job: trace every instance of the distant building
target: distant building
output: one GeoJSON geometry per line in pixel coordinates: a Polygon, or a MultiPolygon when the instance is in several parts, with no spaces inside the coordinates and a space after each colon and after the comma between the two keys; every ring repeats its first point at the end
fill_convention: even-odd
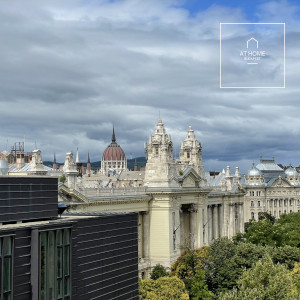
{"type": "Polygon", "coordinates": [[[258,220],[260,213],[267,212],[277,218],[282,214],[300,211],[300,176],[296,169],[291,166],[285,170],[276,164],[274,159],[265,159],[261,158],[260,163],[255,166],[254,164],[248,171],[243,182],[243,186],[246,192],[244,199],[244,207],[245,221],[252,219],[258,220]]]}
{"type": "Polygon", "coordinates": [[[100,173],[104,175],[109,175],[109,176],[113,175],[118,174],[122,171],[127,169],[127,160],[124,152],[122,148],[117,144],[116,139],[114,128],[113,129],[112,137],[112,141],[110,144],[105,150],[102,157],[100,173]]]}

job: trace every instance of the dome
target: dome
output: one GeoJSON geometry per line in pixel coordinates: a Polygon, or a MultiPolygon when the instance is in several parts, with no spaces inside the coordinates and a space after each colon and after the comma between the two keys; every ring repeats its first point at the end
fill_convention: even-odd
{"type": "Polygon", "coordinates": [[[7,175],[8,173],[8,169],[9,171],[8,165],[6,160],[0,158],[0,175],[7,175]]]}
{"type": "Polygon", "coordinates": [[[111,143],[105,150],[102,157],[102,160],[107,161],[112,161],[125,160],[125,154],[122,148],[116,143],[111,143]]]}
{"type": "Polygon", "coordinates": [[[290,166],[289,168],[285,170],[285,174],[288,176],[293,176],[291,177],[299,176],[299,174],[296,170],[296,169],[290,166]]]}
{"type": "Polygon", "coordinates": [[[106,148],[103,154],[102,159],[104,161],[117,161],[124,160],[126,159],[125,154],[122,148],[116,143],[116,139],[114,130],[113,128],[112,140],[111,144],[106,148]]]}
{"type": "Polygon", "coordinates": [[[262,175],[261,171],[257,169],[254,165],[254,163],[252,167],[249,171],[248,169],[247,176],[260,176],[262,175]]]}

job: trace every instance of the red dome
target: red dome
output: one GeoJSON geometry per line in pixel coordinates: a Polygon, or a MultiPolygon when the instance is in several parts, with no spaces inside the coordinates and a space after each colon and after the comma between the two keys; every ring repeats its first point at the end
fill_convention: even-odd
{"type": "Polygon", "coordinates": [[[105,150],[102,157],[102,160],[107,161],[112,161],[125,160],[125,154],[122,148],[116,143],[112,142],[105,150]]]}

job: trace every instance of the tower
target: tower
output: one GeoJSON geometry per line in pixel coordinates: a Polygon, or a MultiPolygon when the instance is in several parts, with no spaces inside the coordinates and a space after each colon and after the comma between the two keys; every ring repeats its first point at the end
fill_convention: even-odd
{"type": "Polygon", "coordinates": [[[53,167],[52,165],[53,170],[57,170],[57,164],[56,159],[56,155],[54,152],[54,154],[53,167]]]}
{"type": "Polygon", "coordinates": [[[122,148],[118,144],[117,145],[115,132],[113,126],[112,140],[111,144],[106,148],[103,154],[101,162],[101,168],[100,173],[103,174],[108,175],[112,174],[119,173],[123,170],[127,170],[127,160],[124,152],[122,148]]]}
{"type": "Polygon", "coordinates": [[[64,165],[63,170],[66,175],[67,179],[67,186],[74,189],[76,185],[76,181],[78,173],[77,169],[76,168],[76,164],[74,163],[73,154],[72,152],[68,152],[70,153],[66,153],[66,156],[64,165]]]}
{"type": "Polygon", "coordinates": [[[193,167],[195,170],[204,181],[205,177],[205,172],[202,160],[202,150],[201,143],[196,139],[194,131],[191,126],[189,126],[188,131],[186,137],[184,141],[182,141],[180,151],[180,159],[183,164],[193,167]]]}
{"type": "Polygon", "coordinates": [[[167,187],[176,185],[176,168],[175,163],[173,157],[173,145],[171,140],[171,136],[166,133],[164,126],[160,118],[155,128],[154,134],[150,135],[147,150],[147,162],[146,166],[144,184],[150,187],[167,187]]]}
{"type": "Polygon", "coordinates": [[[88,154],[88,158],[86,170],[87,175],[90,177],[91,173],[91,167],[90,160],[89,151],[88,154]]]}

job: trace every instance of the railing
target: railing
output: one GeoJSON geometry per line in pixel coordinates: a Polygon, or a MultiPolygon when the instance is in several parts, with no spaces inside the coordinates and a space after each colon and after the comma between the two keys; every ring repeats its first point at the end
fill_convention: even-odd
{"type": "Polygon", "coordinates": [[[145,194],[146,190],[146,187],[132,187],[112,188],[86,188],[80,187],[79,190],[80,193],[87,197],[100,196],[120,195],[134,195],[145,194]]]}

